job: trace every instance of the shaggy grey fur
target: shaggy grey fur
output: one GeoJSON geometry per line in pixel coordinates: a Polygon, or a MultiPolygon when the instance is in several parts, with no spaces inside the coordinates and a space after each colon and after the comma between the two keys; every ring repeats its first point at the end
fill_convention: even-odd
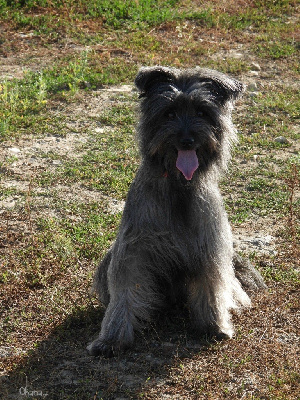
{"type": "Polygon", "coordinates": [[[218,186],[218,180],[230,157],[230,147],[236,140],[236,133],[231,118],[233,103],[243,91],[243,85],[236,80],[218,72],[199,68],[184,70],[157,66],[142,68],[134,81],[141,97],[138,139],[142,160],[134,180],[130,188],[117,238],[95,273],[94,288],[101,302],[107,306],[99,337],[87,347],[92,355],[102,354],[110,355],[133,344],[135,330],[141,329],[142,324],[150,319],[157,310],[178,301],[188,305],[191,321],[199,332],[222,338],[231,338],[233,334],[230,310],[250,305],[250,300],[235,275],[233,264],[233,249],[231,231],[218,186]]]}

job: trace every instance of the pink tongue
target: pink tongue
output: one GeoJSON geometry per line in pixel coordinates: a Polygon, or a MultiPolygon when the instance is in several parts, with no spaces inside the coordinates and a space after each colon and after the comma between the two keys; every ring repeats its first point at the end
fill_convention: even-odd
{"type": "Polygon", "coordinates": [[[191,180],[194,173],[198,167],[199,165],[198,159],[195,150],[178,150],[178,155],[176,163],[176,166],[182,173],[187,180],[191,180]]]}

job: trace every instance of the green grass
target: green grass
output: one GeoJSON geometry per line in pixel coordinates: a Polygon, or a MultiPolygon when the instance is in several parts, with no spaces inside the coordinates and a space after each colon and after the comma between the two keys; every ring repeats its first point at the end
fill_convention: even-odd
{"type": "Polygon", "coordinates": [[[286,167],[282,166],[281,172],[275,173],[268,167],[274,163],[276,166],[276,160],[271,163],[266,158],[263,162],[259,162],[257,167],[252,167],[248,170],[240,169],[236,164],[231,168],[229,173],[230,179],[225,180],[223,191],[231,193],[234,188],[238,188],[238,195],[235,197],[230,197],[226,199],[226,204],[227,210],[233,223],[240,223],[258,217],[265,217],[272,214],[283,217],[286,213],[289,196],[286,183],[284,181],[284,171],[286,167]]]}
{"type": "MultiPolygon", "coordinates": [[[[286,22],[293,9],[293,2],[287,1],[275,2],[271,1],[257,2],[239,13],[222,13],[221,9],[201,6],[191,11],[189,1],[186,8],[177,8],[181,3],[177,1],[164,1],[160,2],[144,1],[135,2],[105,1],[71,3],[39,1],[1,2],[2,17],[11,18],[17,27],[35,29],[38,34],[45,34],[44,28],[54,33],[51,12],[55,10],[63,15],[68,8],[70,19],[62,18],[63,23],[71,29],[72,21],[86,21],[101,17],[108,30],[99,33],[103,40],[109,35],[113,35],[115,49],[124,49],[132,54],[139,60],[145,59],[149,64],[154,55],[163,50],[164,42],[162,37],[146,34],[146,25],[157,25],[164,21],[176,21],[176,32],[179,43],[183,44],[176,56],[176,62],[183,66],[189,61],[201,59],[203,64],[233,74],[246,73],[250,67],[246,61],[233,58],[221,60],[204,59],[210,54],[217,51],[217,47],[208,47],[190,43],[195,27],[183,21],[194,21],[196,25],[211,28],[236,30],[242,32],[252,26],[259,34],[253,47],[254,54],[275,59],[294,57],[296,50],[295,43],[280,37],[279,33],[289,34],[286,22]],[[274,42],[269,41],[272,26],[277,28],[274,42]],[[126,25],[127,35],[122,30],[126,25]],[[42,11],[51,10],[50,14],[42,11]],[[40,10],[33,14],[32,10],[40,10]]],[[[5,140],[12,137],[21,137],[24,132],[40,135],[46,131],[50,134],[66,136],[68,130],[64,117],[51,114],[50,109],[54,101],[75,101],[77,93],[96,90],[106,85],[132,82],[136,72],[135,62],[130,60],[124,64],[124,55],[114,55],[111,63],[109,57],[92,49],[79,54],[64,56],[39,72],[25,71],[23,79],[3,80],[0,85],[0,139],[5,140]]],[[[38,183],[43,186],[64,181],[70,184],[79,181],[89,188],[105,192],[113,197],[124,199],[138,164],[137,152],[134,143],[134,109],[127,104],[111,108],[92,122],[114,128],[107,132],[92,136],[85,154],[77,160],[63,160],[63,168],[54,173],[47,171],[40,174],[38,183]]],[[[247,101],[248,112],[240,122],[244,130],[240,138],[241,153],[252,152],[257,148],[275,150],[286,146],[274,142],[274,137],[287,135],[292,139],[297,139],[297,135],[291,124],[296,123],[299,107],[299,98],[295,89],[281,87],[277,90],[257,94],[255,101],[247,101]]],[[[248,219],[252,212],[266,213],[272,211],[282,212],[287,198],[280,183],[273,184],[263,177],[256,178],[251,176],[237,178],[247,179],[243,198],[227,206],[235,222],[248,219]]],[[[46,153],[45,157],[55,159],[60,157],[54,153],[46,153]]],[[[74,30],[75,38],[80,33],[74,30]]],[[[252,174],[258,173],[253,169],[252,174]]]]}
{"type": "Polygon", "coordinates": [[[97,262],[99,258],[99,254],[103,254],[103,249],[107,248],[107,244],[112,242],[115,236],[118,224],[120,220],[120,215],[111,215],[105,209],[105,200],[101,200],[101,206],[97,203],[87,205],[69,204],[61,207],[61,213],[66,215],[60,219],[43,219],[38,222],[38,227],[41,233],[42,240],[40,244],[44,256],[49,260],[49,255],[57,258],[56,261],[60,263],[62,271],[81,259],[86,259],[97,262]],[[83,214],[86,218],[81,218],[83,214]]]}
{"type": "Polygon", "coordinates": [[[244,135],[241,136],[241,145],[251,146],[251,143],[262,148],[279,148],[283,146],[273,140],[279,136],[286,136],[293,140],[299,140],[299,134],[297,129],[300,105],[298,93],[296,89],[291,87],[285,88],[281,86],[275,91],[267,91],[259,92],[253,101],[247,101],[247,113],[239,122],[244,135]]]}
{"type": "Polygon", "coordinates": [[[286,58],[297,53],[297,47],[296,43],[292,42],[288,42],[286,43],[278,41],[274,41],[276,42],[266,44],[265,42],[261,44],[256,44],[255,49],[256,54],[263,58],[279,59],[286,58]]]}
{"type": "Polygon", "coordinates": [[[242,7],[241,8],[237,2],[236,9],[233,5],[232,9],[236,12],[224,12],[224,8],[221,6],[214,5],[199,7],[195,9],[194,2],[189,2],[190,10],[186,15],[187,18],[194,20],[198,23],[209,28],[222,28],[239,31],[242,31],[249,28],[263,32],[270,31],[276,26],[277,27],[276,32],[285,26],[284,24],[288,16],[294,11],[294,2],[289,0],[279,1],[267,0],[265,1],[261,1],[249,2],[242,7]]]}
{"type": "Polygon", "coordinates": [[[173,63],[179,66],[193,63],[215,68],[227,73],[238,74],[248,71],[250,67],[245,61],[231,58],[213,62],[207,56],[217,51],[219,46],[196,44],[192,40],[196,27],[182,22],[185,18],[203,26],[242,32],[250,26],[260,34],[254,39],[253,50],[257,55],[274,59],[290,59],[291,65],[295,65],[296,43],[284,37],[292,32],[288,30],[294,28],[293,24],[287,24],[287,19],[293,10],[293,1],[273,2],[256,2],[255,7],[249,6],[241,13],[223,13],[217,8],[194,7],[192,12],[188,1],[187,8],[181,7],[181,3],[173,0],[156,2],[147,0],[123,2],[116,0],[112,2],[104,1],[89,2],[85,1],[67,3],[59,1],[41,1],[1,2],[0,7],[0,16],[16,23],[17,28],[26,28],[53,40],[58,34],[75,36],[80,41],[95,43],[104,42],[109,38],[113,52],[113,62],[110,62],[110,53],[96,51],[87,49],[78,55],[72,55],[61,58],[39,72],[25,71],[23,79],[0,82],[0,139],[31,128],[35,132],[42,123],[39,114],[47,109],[47,103],[55,96],[62,98],[69,98],[81,89],[94,90],[106,85],[132,82],[136,71],[135,60],[131,58],[132,53],[140,63],[151,64],[157,53],[163,52],[165,47],[170,45],[168,38],[160,37],[147,33],[147,27],[138,23],[153,24],[169,21],[177,24],[175,30],[179,45],[175,52],[170,47],[161,59],[162,63],[168,64],[173,63]],[[103,29],[103,23],[99,29],[94,27],[85,32],[75,27],[82,21],[96,21],[99,26],[99,17],[105,23],[114,28],[103,29]],[[62,21],[64,27],[53,23],[51,11],[57,20],[62,21]],[[285,36],[274,35],[274,26],[277,32],[284,32],[285,36]],[[125,35],[122,26],[130,26],[125,35]],[[47,32],[39,31],[39,27],[47,27],[47,32]],[[57,13],[61,13],[63,18],[57,18],[57,13]],[[38,13],[30,12],[38,9],[38,13]],[[271,28],[266,30],[266,24],[271,28]],[[67,19],[64,12],[68,12],[67,19]]]}
{"type": "Polygon", "coordinates": [[[112,196],[120,199],[124,199],[137,168],[138,162],[136,146],[133,139],[134,134],[133,125],[133,109],[127,105],[113,107],[110,111],[99,118],[100,123],[112,128],[106,130],[100,134],[93,134],[91,141],[87,146],[88,150],[82,158],[74,162],[73,160],[65,164],[64,171],[62,179],[72,182],[81,181],[85,186],[105,192],[112,196]]]}
{"type": "Polygon", "coordinates": [[[56,63],[52,67],[46,68],[39,72],[25,71],[22,79],[5,80],[0,83],[0,139],[6,139],[11,135],[18,134],[24,130],[39,131],[41,124],[45,126],[45,116],[41,117],[41,113],[45,113],[47,109],[47,103],[52,99],[56,98],[66,100],[71,99],[80,89],[89,90],[94,90],[104,85],[128,82],[130,78],[133,78],[134,72],[129,70],[123,71],[121,61],[115,60],[115,63],[104,69],[102,65],[96,66],[97,58],[94,58],[88,51],[84,51],[78,56],[72,56],[71,59],[64,59],[56,63]]]}
{"type": "Polygon", "coordinates": [[[68,13],[68,17],[64,19],[64,23],[70,21],[84,21],[90,19],[100,18],[104,24],[115,29],[126,27],[131,29],[135,29],[164,22],[173,19],[178,15],[175,7],[179,0],[140,0],[137,2],[129,0],[122,1],[118,0],[97,0],[92,2],[85,0],[71,2],[67,3],[63,1],[32,0],[15,2],[6,2],[2,0],[0,4],[3,16],[9,15],[12,18],[19,28],[28,27],[35,30],[39,33],[48,33],[51,22],[57,24],[55,15],[50,14],[57,9],[62,11],[68,13]],[[48,15],[31,15],[30,10],[41,7],[51,11],[48,15]]]}

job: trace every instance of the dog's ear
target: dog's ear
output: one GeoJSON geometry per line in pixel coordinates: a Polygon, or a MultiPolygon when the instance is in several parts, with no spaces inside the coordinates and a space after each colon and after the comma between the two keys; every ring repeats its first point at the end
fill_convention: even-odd
{"type": "Polygon", "coordinates": [[[139,71],[135,79],[135,84],[140,93],[140,96],[145,96],[155,87],[164,83],[174,83],[176,76],[176,70],[171,68],[159,66],[153,67],[142,67],[139,71]]]}
{"type": "Polygon", "coordinates": [[[209,82],[210,84],[211,90],[215,97],[216,101],[222,105],[224,105],[229,101],[233,101],[238,99],[241,95],[245,89],[245,87],[242,83],[237,80],[222,73],[213,70],[203,69],[199,69],[199,81],[209,82]]]}

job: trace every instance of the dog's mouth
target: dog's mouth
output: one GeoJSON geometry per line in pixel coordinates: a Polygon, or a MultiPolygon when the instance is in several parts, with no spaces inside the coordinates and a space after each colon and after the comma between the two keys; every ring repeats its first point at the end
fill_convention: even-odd
{"type": "Polygon", "coordinates": [[[196,171],[199,166],[198,156],[197,158],[196,150],[178,150],[178,154],[176,162],[176,166],[179,171],[183,174],[186,180],[191,180],[195,171],[196,171]]]}

